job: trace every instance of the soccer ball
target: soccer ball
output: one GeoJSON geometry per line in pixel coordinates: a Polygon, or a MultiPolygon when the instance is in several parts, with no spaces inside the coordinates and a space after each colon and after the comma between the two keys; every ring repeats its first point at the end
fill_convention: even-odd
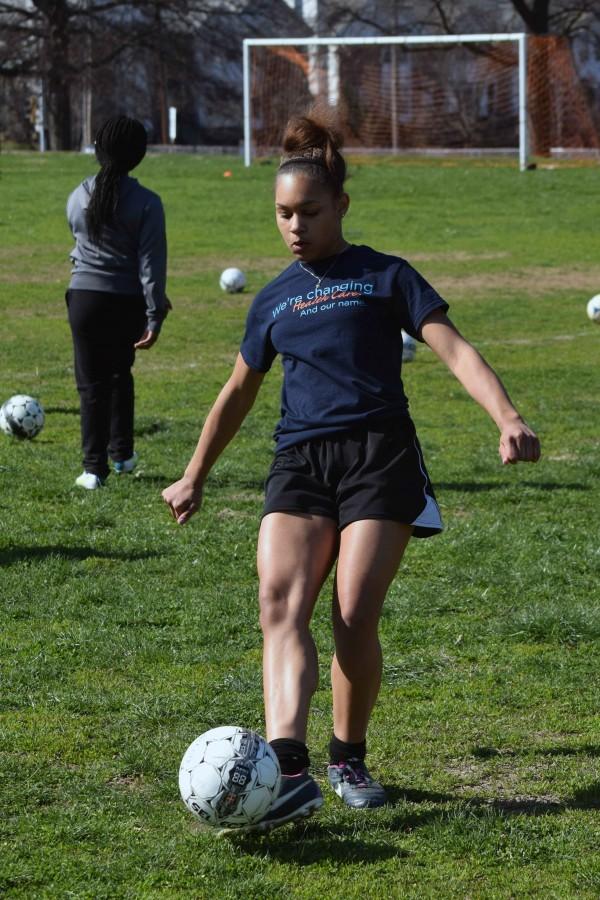
{"type": "Polygon", "coordinates": [[[0,429],[7,435],[25,439],[34,438],[42,429],[45,419],[43,408],[37,400],[27,395],[14,395],[5,402],[0,409],[0,429]]]}
{"type": "Polygon", "coordinates": [[[408,333],[402,330],[402,339],[403,343],[402,362],[408,362],[413,361],[415,357],[417,349],[417,343],[408,333]]]}
{"type": "Polygon", "coordinates": [[[590,319],[595,323],[600,324],[600,294],[594,296],[588,301],[587,306],[587,314],[590,319]]]}
{"type": "Polygon", "coordinates": [[[179,787],[182,798],[189,810],[203,823],[219,827],[240,827],[256,823],[267,813],[278,794],[281,775],[278,760],[270,745],[256,732],[236,726],[223,726],[206,731],[192,742],[183,756],[179,771],[179,787]]]}
{"type": "Polygon", "coordinates": [[[243,272],[239,269],[231,267],[224,270],[221,275],[219,282],[221,289],[229,293],[234,293],[241,292],[244,288],[246,284],[246,278],[243,272]]]}

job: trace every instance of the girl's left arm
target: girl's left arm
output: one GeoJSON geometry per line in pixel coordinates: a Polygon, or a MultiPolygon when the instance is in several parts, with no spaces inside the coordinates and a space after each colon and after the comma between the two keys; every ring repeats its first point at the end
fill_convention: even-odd
{"type": "Polygon", "coordinates": [[[494,371],[472,345],[464,339],[444,312],[436,311],[427,317],[421,327],[421,337],[447,366],[468,392],[486,411],[495,422],[500,432],[499,453],[503,464],[513,464],[519,461],[537,462],[540,457],[540,442],[535,434],[524,421],[511,401],[502,383],[494,371]]]}

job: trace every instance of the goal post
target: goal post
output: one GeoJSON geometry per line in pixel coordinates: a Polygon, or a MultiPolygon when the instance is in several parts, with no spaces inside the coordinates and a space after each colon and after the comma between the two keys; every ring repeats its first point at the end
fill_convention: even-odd
{"type": "Polygon", "coordinates": [[[243,47],[244,162],[248,167],[257,150],[274,153],[283,127],[289,115],[319,98],[336,108],[350,121],[345,145],[350,149],[396,153],[442,150],[489,149],[494,135],[505,152],[518,146],[519,168],[525,170],[529,162],[527,34],[521,33],[483,34],[245,39],[243,47]],[[439,52],[461,47],[464,55],[451,59],[439,52]],[[409,56],[408,51],[429,50],[429,61],[423,53],[409,56]]]}

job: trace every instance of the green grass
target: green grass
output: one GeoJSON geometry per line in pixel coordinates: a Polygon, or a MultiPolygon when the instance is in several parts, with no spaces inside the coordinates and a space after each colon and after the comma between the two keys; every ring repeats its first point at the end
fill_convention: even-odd
{"type": "MultiPolygon", "coordinates": [[[[1,399],[22,391],[38,396],[48,412],[46,428],[34,442],[0,441],[0,893],[7,897],[340,898],[594,898],[600,894],[599,549],[600,519],[599,329],[585,318],[585,302],[600,289],[596,211],[597,167],[558,167],[520,174],[511,164],[352,162],[348,239],[405,255],[447,295],[454,321],[498,369],[516,403],[541,436],[545,456],[537,466],[500,467],[494,426],[425,347],[405,372],[411,405],[447,526],[443,536],[411,544],[383,614],[384,682],[369,737],[371,766],[389,788],[393,803],[369,816],[346,811],[328,796],[322,813],[304,826],[283,828],[267,838],[225,841],[198,829],[178,797],[177,768],[185,747],[204,729],[231,721],[263,730],[254,554],[262,488],[278,408],[279,368],[268,377],[256,407],[210,477],[204,509],[185,530],[176,528],[160,498],[160,489],[179,475],[192,450],[204,416],[235,358],[250,297],[288,262],[271,217],[273,164],[245,169],[235,159],[176,156],[147,158],[138,176],[165,199],[170,245],[169,293],[175,308],[156,347],[136,361],[140,471],[85,496],[72,486],[80,468],[78,412],[64,302],[71,239],[63,216],[67,193],[94,167],[86,156],[21,153],[0,158],[1,399]],[[228,264],[246,270],[249,290],[233,297],[220,293],[217,274],[228,264]]],[[[328,665],[332,647],[328,584],[315,613],[314,629],[323,671],[309,726],[314,770],[322,784],[331,722],[328,665]]]]}

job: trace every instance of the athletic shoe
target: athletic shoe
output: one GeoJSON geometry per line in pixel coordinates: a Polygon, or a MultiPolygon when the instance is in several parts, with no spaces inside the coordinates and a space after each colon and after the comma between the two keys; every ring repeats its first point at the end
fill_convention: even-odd
{"type": "Polygon", "coordinates": [[[115,474],[130,474],[136,467],[138,459],[138,455],[135,451],[129,459],[122,461],[117,461],[113,462],[113,466],[115,474]]]}
{"type": "Polygon", "coordinates": [[[100,488],[104,485],[104,480],[97,475],[96,474],[84,471],[81,475],[77,477],[75,482],[76,486],[90,490],[94,490],[100,488]]]}
{"type": "Polygon", "coordinates": [[[323,805],[323,798],[320,788],[308,772],[304,771],[296,775],[282,775],[279,793],[268,813],[258,822],[252,825],[222,829],[220,834],[259,833],[269,831],[284,824],[308,817],[323,805]]]}
{"type": "Polygon", "coordinates": [[[328,766],[328,779],[331,786],[346,805],[353,808],[374,808],[383,806],[387,801],[386,793],[382,785],[374,780],[367,769],[363,760],[351,759],[328,766]]]}

